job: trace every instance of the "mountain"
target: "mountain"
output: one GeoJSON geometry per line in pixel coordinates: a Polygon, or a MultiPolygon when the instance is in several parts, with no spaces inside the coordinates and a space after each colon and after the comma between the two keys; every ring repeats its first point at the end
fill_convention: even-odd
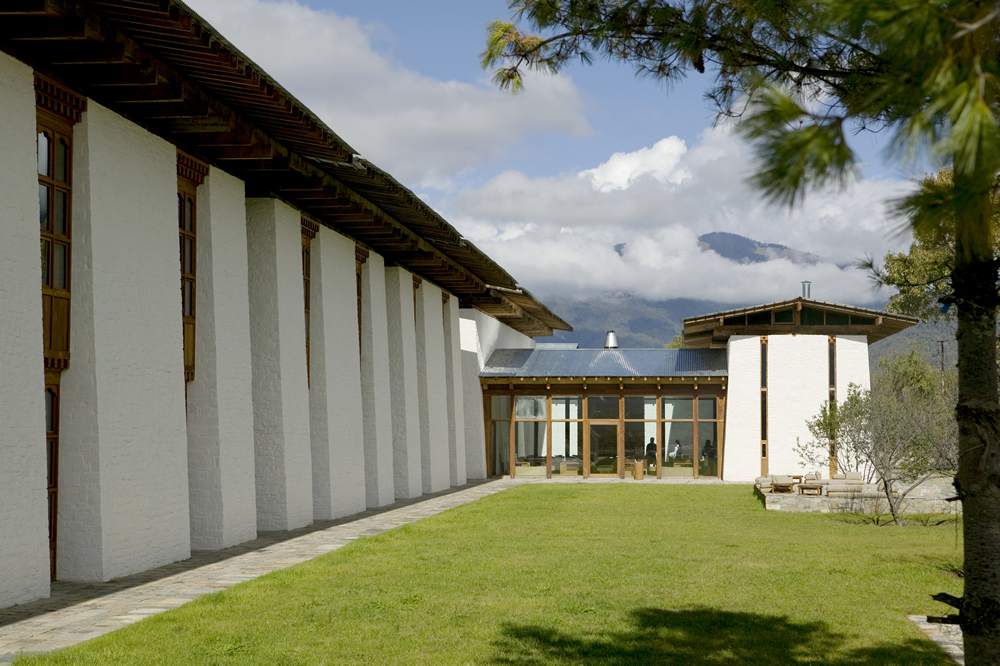
{"type": "Polygon", "coordinates": [[[870,369],[874,372],[880,359],[906,354],[913,349],[926,358],[935,369],[941,368],[941,348],[940,341],[944,341],[944,368],[955,370],[957,363],[957,343],[956,336],[957,324],[953,322],[922,322],[917,325],[869,346],[870,369]]]}
{"type": "Polygon", "coordinates": [[[604,346],[605,335],[608,330],[615,330],[620,347],[637,348],[661,348],[681,332],[684,318],[740,307],[741,304],[727,304],[689,299],[673,299],[665,301],[650,301],[625,293],[599,295],[587,300],[559,297],[543,299],[547,306],[574,327],[574,332],[557,331],[552,337],[538,339],[539,342],[577,342],[581,348],[600,348],[604,346]]]}
{"type": "Polygon", "coordinates": [[[815,264],[822,259],[818,256],[774,243],[764,243],[732,233],[724,232],[710,232],[698,237],[700,247],[713,251],[725,258],[741,263],[763,262],[778,258],[786,258],[795,263],[815,264]]]}

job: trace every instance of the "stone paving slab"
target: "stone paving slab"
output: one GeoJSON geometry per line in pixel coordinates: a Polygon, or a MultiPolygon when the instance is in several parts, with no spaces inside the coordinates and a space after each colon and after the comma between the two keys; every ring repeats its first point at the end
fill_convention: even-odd
{"type": "Polygon", "coordinates": [[[965,665],[963,637],[962,629],[956,625],[947,625],[927,622],[926,616],[910,615],[909,619],[915,623],[925,635],[936,643],[947,652],[949,656],[959,664],[965,665]]]}

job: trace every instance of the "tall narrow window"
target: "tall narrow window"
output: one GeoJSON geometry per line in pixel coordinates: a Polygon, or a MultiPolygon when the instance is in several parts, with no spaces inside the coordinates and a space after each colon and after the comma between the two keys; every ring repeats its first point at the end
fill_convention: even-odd
{"type": "Polygon", "coordinates": [[[302,265],[304,307],[304,328],[307,369],[307,386],[310,382],[310,347],[311,325],[310,314],[311,292],[310,280],[311,274],[311,242],[318,232],[319,224],[306,218],[301,218],[302,265]]]}
{"type": "Polygon", "coordinates": [[[70,325],[73,152],[73,127],[86,107],[85,99],[71,92],[48,78],[35,74],[37,141],[37,157],[44,364],[46,428],[47,506],[51,580],[56,578],[59,453],[59,399],[61,372],[70,366],[70,325]]]}
{"type": "Polygon", "coordinates": [[[59,384],[48,384],[45,389],[46,437],[48,515],[48,528],[50,559],[50,576],[53,581],[56,575],[55,562],[57,537],[58,475],[59,462],[58,457],[59,447],[58,443],[59,431],[59,384]]]}
{"type": "Polygon", "coordinates": [[[72,125],[52,114],[38,110],[38,195],[39,203],[41,282],[43,297],[43,328],[46,369],[58,371],[67,368],[69,359],[70,303],[70,290],[72,174],[72,125]]]}
{"type": "Polygon", "coordinates": [[[357,298],[358,331],[359,341],[359,355],[361,354],[362,340],[363,313],[362,268],[369,255],[369,250],[361,246],[357,245],[355,246],[357,298]]]}
{"type": "Polygon", "coordinates": [[[197,261],[197,188],[203,183],[208,171],[207,166],[188,156],[178,152],[177,159],[177,191],[180,258],[184,372],[186,382],[192,381],[195,375],[196,285],[197,261]]]}
{"type": "Polygon", "coordinates": [[[422,278],[413,274],[412,278],[414,294],[413,298],[414,306],[414,320],[416,324],[417,318],[417,301],[418,297],[417,295],[417,291],[420,287],[422,283],[422,278]]]}
{"type": "Polygon", "coordinates": [[[768,347],[768,340],[767,336],[761,336],[760,343],[760,408],[761,418],[760,425],[761,457],[761,475],[765,477],[768,473],[768,410],[767,387],[768,347]]]}
{"type": "MultiPolygon", "coordinates": [[[[837,409],[836,376],[836,336],[830,335],[828,342],[828,350],[829,398],[828,409],[832,412],[837,409]]],[[[829,467],[831,475],[837,472],[837,440],[834,438],[829,441],[829,467]]]]}

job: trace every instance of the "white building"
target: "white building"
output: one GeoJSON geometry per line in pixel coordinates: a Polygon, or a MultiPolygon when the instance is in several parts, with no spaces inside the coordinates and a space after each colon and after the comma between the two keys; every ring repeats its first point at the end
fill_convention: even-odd
{"type": "Polygon", "coordinates": [[[255,538],[258,530],[286,530],[451,487],[486,475],[477,354],[461,352],[462,332],[474,321],[490,339],[529,346],[533,337],[569,328],[423,202],[357,152],[179,1],[41,1],[0,6],[0,413],[0,607],[48,596],[51,580],[102,581],[187,558],[192,549],[220,549],[255,538]]]}
{"type": "Polygon", "coordinates": [[[683,350],[582,350],[536,344],[531,338],[570,328],[410,191],[370,163],[183,4],[174,0],[35,0],[0,5],[0,454],[0,608],[48,596],[51,580],[103,581],[184,559],[195,549],[220,549],[255,538],[258,530],[288,530],[496,475],[623,475],[640,460],[657,476],[715,476],[738,481],[795,468],[790,449],[821,402],[853,382],[867,386],[867,344],[912,324],[911,319],[802,299],[686,320],[683,350]]]}
{"type": "Polygon", "coordinates": [[[481,376],[485,398],[484,425],[489,475],[631,477],[637,465],[656,477],[694,478],[709,477],[750,482],[760,475],[802,473],[797,445],[811,440],[806,421],[816,416],[822,404],[846,396],[849,384],[870,387],[868,345],[915,324],[917,319],[866,309],[799,298],[792,300],[685,319],[683,349],[577,349],[575,345],[541,344],[527,350],[498,345],[483,360],[481,376]]]}

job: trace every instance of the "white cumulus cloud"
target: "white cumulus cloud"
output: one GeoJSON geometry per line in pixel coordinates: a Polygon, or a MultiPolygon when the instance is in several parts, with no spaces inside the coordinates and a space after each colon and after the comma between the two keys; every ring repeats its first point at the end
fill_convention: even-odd
{"type": "Polygon", "coordinates": [[[699,143],[690,149],[674,136],[632,153],[618,153],[597,167],[557,177],[531,178],[513,170],[499,175],[479,188],[465,188],[446,204],[445,214],[467,236],[513,274],[524,285],[541,295],[582,296],[621,290],[650,299],[693,298],[728,302],[761,302],[796,297],[802,280],[812,280],[814,298],[847,303],[871,303],[875,299],[866,274],[850,265],[868,254],[880,259],[886,252],[907,247],[910,238],[896,235],[898,223],[889,221],[884,202],[913,186],[902,180],[861,180],[845,192],[811,191],[802,206],[792,209],[768,204],[745,182],[753,169],[749,148],[727,129],[705,130],[699,143]],[[739,264],[699,247],[698,235],[714,231],[730,232],[767,243],[776,243],[823,257],[819,264],[798,264],[786,259],[739,264]],[[620,253],[614,246],[625,243],[620,253]]]}
{"type": "Polygon", "coordinates": [[[448,187],[456,175],[502,158],[508,146],[523,140],[528,133],[543,132],[580,136],[590,133],[579,92],[571,80],[564,76],[533,77],[523,95],[513,96],[499,91],[485,81],[480,84],[436,79],[413,71],[376,52],[372,43],[371,30],[355,19],[308,7],[293,0],[191,0],[189,5],[237,47],[310,108],[359,153],[410,186],[448,187]]]}
{"type": "Polygon", "coordinates": [[[661,184],[678,184],[685,178],[690,176],[690,172],[685,168],[679,168],[681,159],[687,151],[685,142],[676,137],[669,137],[659,141],[650,148],[642,148],[633,152],[615,152],[608,161],[593,169],[585,170],[580,173],[580,177],[590,179],[598,191],[607,192],[626,189],[642,177],[651,177],[661,184]]]}

